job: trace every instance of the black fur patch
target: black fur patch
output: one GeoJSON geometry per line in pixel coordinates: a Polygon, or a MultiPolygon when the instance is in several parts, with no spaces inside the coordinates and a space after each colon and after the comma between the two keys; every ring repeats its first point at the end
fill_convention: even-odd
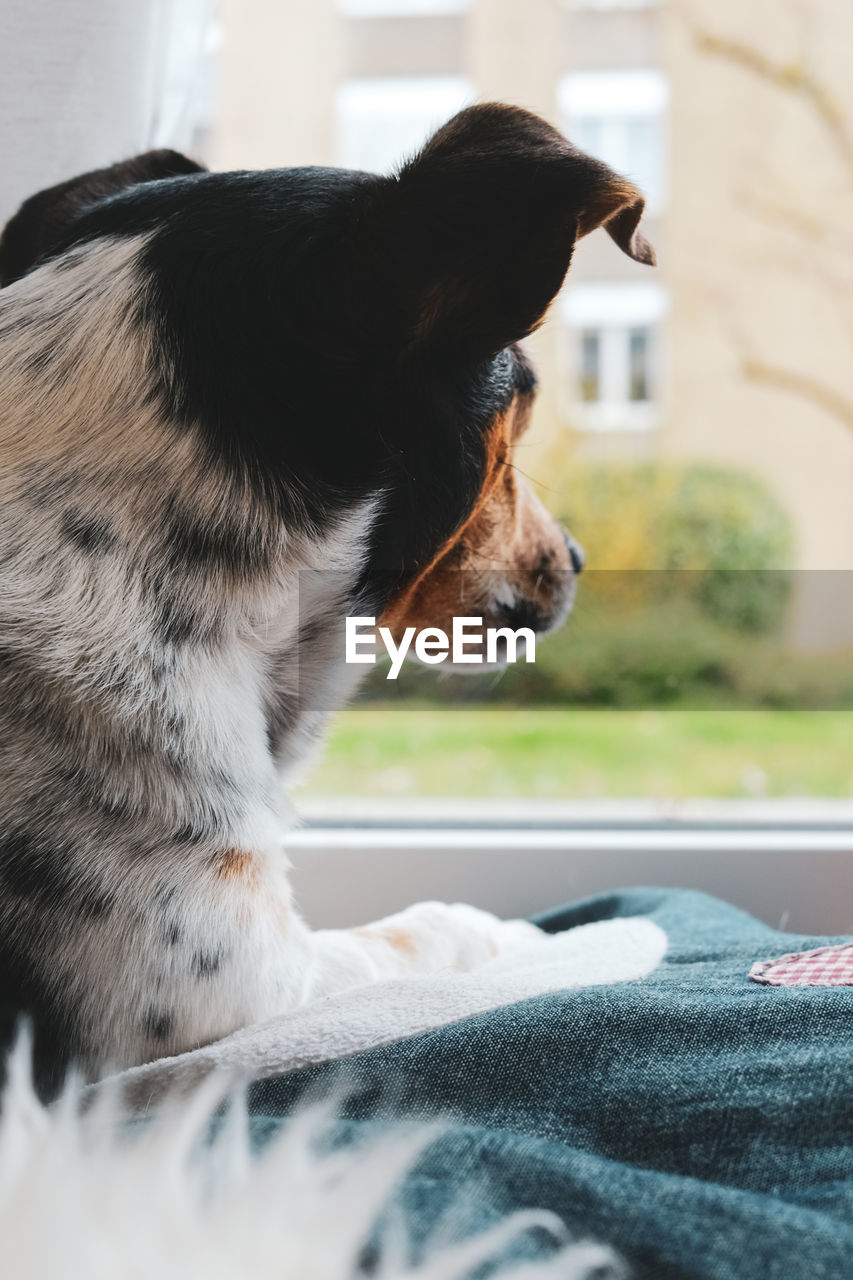
{"type": "Polygon", "coordinates": [[[125,823],[132,820],[138,816],[137,812],[128,798],[123,796],[111,795],[107,796],[100,796],[97,801],[97,809],[107,817],[118,823],[125,823]]]}
{"type": "Polygon", "coordinates": [[[198,823],[183,823],[174,831],[173,836],[174,841],[181,844],[198,844],[216,833],[216,824],[213,820],[210,825],[198,823]]]}
{"type": "Polygon", "coordinates": [[[82,248],[69,250],[55,260],[55,269],[61,273],[68,273],[74,270],[85,261],[87,254],[85,247],[80,247],[82,248]]]}
{"type": "Polygon", "coordinates": [[[64,513],[61,523],[61,534],[64,539],[79,549],[91,555],[108,551],[115,545],[115,537],[106,521],[102,517],[86,515],[76,509],[70,509],[64,513]]]}
{"type": "Polygon", "coordinates": [[[165,542],[172,566],[182,574],[199,571],[205,574],[227,572],[239,577],[267,571],[271,568],[273,550],[269,538],[259,529],[243,521],[205,525],[193,519],[175,517],[165,530],[165,542]]]}
{"type": "MultiPolygon", "coordinates": [[[[5,227],[0,244],[0,285],[8,285],[57,253],[67,234],[69,225],[82,210],[131,185],[144,183],[177,174],[199,172],[200,166],[173,150],[152,151],[104,169],[89,172],[37,193],[25,202],[5,227]]],[[[79,263],[80,251],[65,255],[61,269],[71,269],[79,263]]]]}
{"type": "Polygon", "coordinates": [[[522,395],[529,395],[534,393],[538,386],[538,378],[533,363],[523,348],[517,345],[512,348],[512,353],[514,365],[514,381],[516,390],[522,395]]]}
{"type": "Polygon", "coordinates": [[[55,910],[61,906],[80,920],[96,920],[109,914],[115,903],[115,897],[88,874],[84,874],[71,863],[68,855],[46,845],[42,839],[25,830],[12,828],[0,837],[0,879],[7,890],[46,910],[55,910]]]}
{"type": "Polygon", "coordinates": [[[223,960],[222,951],[210,952],[199,950],[192,955],[191,970],[194,977],[200,979],[214,976],[220,970],[223,960]]]}
{"type": "Polygon", "coordinates": [[[183,941],[185,936],[185,932],[180,922],[175,919],[167,923],[165,931],[166,939],[169,945],[176,946],[180,945],[183,941]]]}
{"type": "Polygon", "coordinates": [[[151,1007],[144,1013],[143,1024],[146,1035],[152,1040],[161,1042],[167,1040],[173,1032],[175,1020],[174,1012],[166,1009],[151,1007]]]}
{"type": "MultiPolygon", "coordinates": [[[[171,419],[201,426],[221,462],[250,481],[264,508],[292,532],[321,532],[338,515],[381,487],[388,495],[371,550],[384,583],[395,584],[425,562],[458,525],[478,492],[483,466],[482,434],[503,400],[503,386],[492,387],[491,362],[457,360],[423,370],[400,366],[400,329],[391,297],[383,298],[373,251],[351,242],[359,223],[356,208],[389,188],[389,180],[337,170],[299,169],[258,174],[198,174],[131,188],[83,214],[68,233],[68,240],[156,231],[143,257],[151,282],[141,318],[159,335],[178,381],[164,370],[160,396],[171,419]]],[[[267,569],[272,548],[267,534],[243,520],[221,521],[210,529],[184,513],[176,514],[166,538],[174,568],[226,571],[241,575],[267,569]]],[[[183,617],[172,603],[160,623],[171,644],[187,642],[199,621],[183,617]]],[[[377,612],[388,596],[375,595],[377,612]]]]}
{"type": "Polygon", "coordinates": [[[31,832],[13,829],[0,836],[0,873],[6,888],[24,899],[47,909],[68,905],[76,893],[76,884],[68,871],[68,864],[31,832]]]}
{"type": "Polygon", "coordinates": [[[177,647],[193,642],[200,645],[212,642],[216,637],[218,629],[217,624],[207,614],[196,608],[186,599],[171,598],[161,601],[154,619],[155,630],[160,640],[165,644],[177,647]]]}
{"type": "Polygon", "coordinates": [[[93,920],[103,918],[112,912],[116,903],[116,896],[114,892],[93,884],[85,886],[75,909],[76,914],[83,918],[93,920]]]}
{"type": "Polygon", "coordinates": [[[24,898],[46,905],[53,905],[64,897],[70,887],[61,867],[55,869],[50,866],[51,861],[34,835],[26,831],[13,829],[4,832],[0,845],[0,874],[7,889],[24,898]]]}
{"type": "Polygon", "coordinates": [[[29,1023],[33,1032],[33,1063],[34,1083],[41,1098],[46,1101],[57,1095],[69,1065],[81,1056],[81,1043],[73,1012],[65,1000],[50,990],[50,985],[23,954],[20,947],[14,947],[0,937],[0,1090],[5,1078],[5,1057],[23,1023],[29,1023]]]}
{"type": "MultiPolygon", "coordinates": [[[[54,193],[48,201],[54,221],[57,195],[69,225],[51,249],[60,254],[89,239],[152,232],[140,267],[149,280],[139,318],[159,339],[164,354],[158,394],[171,419],[202,430],[225,467],[250,485],[260,510],[311,537],[347,508],[380,489],[385,495],[360,586],[378,613],[399,584],[425,565],[461,523],[482,484],[486,430],[514,388],[499,350],[531,328],[558,288],[570,257],[578,211],[587,194],[609,180],[602,166],[575,152],[540,120],[510,108],[492,107],[463,112],[397,179],[319,168],[224,174],[200,173],[168,156],[87,176],[81,187],[54,193]],[[416,336],[431,314],[444,318],[419,348],[416,336]],[[140,182],[141,175],[183,174],[140,182]]],[[[248,512],[204,525],[190,512],[176,512],[165,534],[171,569],[243,575],[267,570],[275,544],[248,512]]],[[[202,640],[205,622],[170,599],[161,605],[157,625],[170,646],[202,640]]],[[[516,389],[529,390],[533,376],[520,359],[515,370],[516,389]]]]}

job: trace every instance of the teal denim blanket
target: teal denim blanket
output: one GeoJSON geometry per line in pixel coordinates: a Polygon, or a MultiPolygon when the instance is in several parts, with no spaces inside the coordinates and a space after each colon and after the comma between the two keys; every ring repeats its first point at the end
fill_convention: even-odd
{"type": "MultiPolygon", "coordinates": [[[[548,994],[360,1055],[346,1063],[346,1124],[352,1134],[393,1122],[450,1118],[450,1127],[419,1161],[401,1195],[416,1248],[438,1231],[480,1229],[516,1208],[541,1207],[553,1210],[576,1236],[612,1244],[639,1280],[846,1280],[853,1275],[853,988],[786,988],[758,985],[747,978],[753,962],[843,939],[806,938],[776,931],[723,902],[686,890],[636,889],[581,901],[538,920],[554,931],[595,920],[645,914],[666,930],[670,945],[664,963],[648,977],[626,983],[548,994]]],[[[341,1088],[341,1065],[308,1069],[255,1084],[250,1099],[254,1134],[260,1142],[304,1096],[341,1088]]],[[[527,1248],[548,1249],[545,1238],[527,1248]]]]}

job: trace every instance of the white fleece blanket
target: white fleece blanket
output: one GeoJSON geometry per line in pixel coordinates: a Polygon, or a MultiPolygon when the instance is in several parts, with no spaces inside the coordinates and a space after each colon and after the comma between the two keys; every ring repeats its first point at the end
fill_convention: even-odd
{"type": "MultiPolygon", "coordinates": [[[[329,1142],[333,1109],[314,1105],[289,1118],[258,1157],[252,1155],[244,1098],[231,1098],[223,1114],[221,1089],[213,1079],[193,1097],[169,1100],[143,1125],[127,1126],[117,1098],[106,1091],[90,1107],[80,1110],[73,1086],[56,1105],[46,1108],[38,1101],[31,1082],[28,1043],[23,1039],[12,1058],[9,1080],[0,1108],[0,1233],[3,1280],[281,1280],[350,1280],[364,1273],[364,1248],[404,1177],[438,1134],[435,1126],[408,1125],[344,1149],[329,1142]]],[[[500,1280],[624,1280],[626,1272],[610,1249],[594,1242],[568,1239],[563,1225],[551,1212],[525,1208],[470,1237],[438,1233],[424,1259],[410,1259],[401,1218],[398,1236],[392,1226],[376,1276],[382,1280],[466,1280],[501,1261],[500,1280]],[[534,1264],[506,1259],[506,1248],[532,1230],[553,1240],[555,1253],[534,1264]]]]}
{"type": "Polygon", "coordinates": [[[267,1021],[246,1028],[203,1048],[126,1071],[93,1088],[96,1093],[105,1084],[120,1084],[127,1105],[143,1107],[167,1093],[188,1091],[213,1072],[229,1075],[236,1083],[277,1075],[303,1067],[345,1059],[351,1055],[417,1035],[545,993],[637,979],[652,971],[665,955],[667,934],[644,916],[586,924],[546,938],[465,973],[446,972],[378,983],[314,1002],[267,1021]]]}

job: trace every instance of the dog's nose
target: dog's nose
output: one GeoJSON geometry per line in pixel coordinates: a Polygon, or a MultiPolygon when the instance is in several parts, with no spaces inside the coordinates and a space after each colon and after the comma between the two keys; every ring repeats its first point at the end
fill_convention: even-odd
{"type": "Polygon", "coordinates": [[[585,556],[582,546],[569,534],[564,531],[564,537],[572,566],[575,575],[579,575],[582,571],[585,565],[585,556]]]}

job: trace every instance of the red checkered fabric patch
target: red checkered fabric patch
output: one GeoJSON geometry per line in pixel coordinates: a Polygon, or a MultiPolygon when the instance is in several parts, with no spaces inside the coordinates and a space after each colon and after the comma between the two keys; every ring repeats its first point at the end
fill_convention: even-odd
{"type": "Polygon", "coordinates": [[[853,986],[853,942],[834,946],[827,946],[800,953],[791,953],[773,960],[756,962],[749,971],[749,978],[758,983],[782,986],[853,986]]]}

